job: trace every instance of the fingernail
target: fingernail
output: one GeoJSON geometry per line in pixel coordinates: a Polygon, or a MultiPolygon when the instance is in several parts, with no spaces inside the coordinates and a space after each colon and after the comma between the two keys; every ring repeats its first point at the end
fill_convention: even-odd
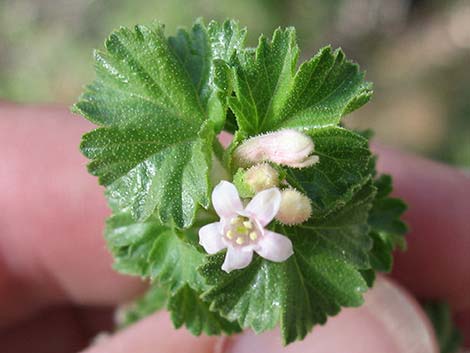
{"type": "Polygon", "coordinates": [[[313,353],[378,353],[437,353],[438,351],[432,329],[425,315],[421,310],[416,301],[390,280],[378,278],[374,288],[367,293],[365,304],[359,308],[344,309],[338,316],[329,319],[325,326],[318,326],[301,342],[297,342],[282,348],[279,330],[257,335],[251,332],[235,337],[226,345],[224,353],[251,353],[259,351],[265,352],[300,353],[304,352],[313,353]]]}

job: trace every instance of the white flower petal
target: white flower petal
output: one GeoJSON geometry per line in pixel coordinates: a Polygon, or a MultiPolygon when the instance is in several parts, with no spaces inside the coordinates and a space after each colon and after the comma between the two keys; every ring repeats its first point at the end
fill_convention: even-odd
{"type": "Polygon", "coordinates": [[[277,213],[279,209],[281,201],[281,194],[278,188],[272,188],[260,192],[254,196],[245,209],[245,211],[252,215],[253,217],[257,219],[262,226],[265,226],[270,223],[277,213]]]}
{"type": "Polygon", "coordinates": [[[222,218],[229,218],[235,216],[237,212],[243,210],[243,205],[240,199],[238,192],[236,188],[232,183],[225,181],[221,181],[214,189],[212,195],[212,200],[213,206],[218,215],[222,218]]]}
{"type": "Polygon", "coordinates": [[[210,254],[214,254],[225,248],[226,246],[222,240],[222,235],[220,231],[220,222],[216,222],[203,226],[199,231],[199,237],[200,241],[198,242],[202,245],[206,252],[210,254]]]}
{"type": "Polygon", "coordinates": [[[253,253],[252,251],[244,251],[240,248],[236,248],[229,246],[227,249],[225,260],[222,266],[222,270],[228,273],[236,269],[241,269],[247,267],[250,263],[252,259],[253,253]]]}
{"type": "Polygon", "coordinates": [[[281,234],[266,230],[264,236],[260,239],[258,243],[259,247],[256,251],[262,257],[275,262],[281,262],[287,260],[293,253],[293,249],[291,240],[287,237],[281,234]]]}

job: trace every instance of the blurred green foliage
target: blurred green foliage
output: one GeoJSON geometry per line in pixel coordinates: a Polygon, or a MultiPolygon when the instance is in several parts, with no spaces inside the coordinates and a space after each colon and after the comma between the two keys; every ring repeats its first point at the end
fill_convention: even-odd
{"type": "Polygon", "coordinates": [[[242,24],[250,28],[250,43],[255,44],[258,34],[262,32],[270,33],[278,26],[294,25],[302,23],[312,24],[299,26],[302,45],[319,35],[319,31],[336,1],[323,4],[319,1],[257,0],[222,1],[218,0],[161,0],[157,1],[137,0],[132,1],[114,0],[0,0],[0,96],[20,102],[73,102],[83,84],[93,78],[92,61],[92,48],[101,47],[107,35],[114,29],[120,26],[131,26],[138,23],[145,24],[156,19],[166,25],[168,32],[173,33],[178,26],[190,26],[196,17],[222,20],[229,17],[239,19],[242,24]],[[313,6],[316,2],[321,6],[313,6]]]}
{"type": "Polygon", "coordinates": [[[303,57],[311,56],[320,46],[330,43],[334,46],[341,46],[349,57],[359,62],[368,72],[367,78],[375,83],[375,94],[373,100],[350,119],[350,125],[359,128],[374,128],[378,139],[390,144],[410,149],[461,166],[470,167],[470,60],[470,2],[466,0],[441,1],[429,0],[242,0],[235,1],[217,0],[132,0],[0,0],[0,98],[23,103],[55,103],[70,104],[75,101],[83,86],[93,78],[92,49],[101,47],[106,36],[119,25],[130,26],[139,23],[149,23],[155,19],[167,25],[167,32],[174,33],[178,25],[189,26],[195,18],[216,19],[235,18],[250,29],[249,43],[255,45],[259,33],[270,35],[277,26],[296,26],[303,57]]]}

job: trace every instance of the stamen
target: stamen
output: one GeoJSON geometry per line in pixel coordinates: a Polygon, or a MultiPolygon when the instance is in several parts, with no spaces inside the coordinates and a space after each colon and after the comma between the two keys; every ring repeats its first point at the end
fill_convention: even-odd
{"type": "Polygon", "coordinates": [[[248,221],[243,222],[244,227],[248,229],[252,229],[252,225],[251,221],[248,220],[248,221]]]}
{"type": "Polygon", "coordinates": [[[241,237],[239,237],[236,239],[236,243],[239,245],[241,245],[245,242],[243,238],[241,237]]]}
{"type": "Polygon", "coordinates": [[[226,234],[227,238],[232,239],[233,237],[233,232],[232,230],[228,230],[226,234]]]}
{"type": "Polygon", "coordinates": [[[255,240],[256,240],[258,236],[256,232],[251,232],[249,235],[250,239],[254,241],[255,240]]]}

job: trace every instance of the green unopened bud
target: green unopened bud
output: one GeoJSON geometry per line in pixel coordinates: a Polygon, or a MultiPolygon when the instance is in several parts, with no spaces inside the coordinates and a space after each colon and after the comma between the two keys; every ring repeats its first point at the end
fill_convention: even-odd
{"type": "Polygon", "coordinates": [[[233,181],[237,188],[241,197],[247,198],[248,197],[252,197],[259,192],[279,185],[279,175],[278,171],[266,163],[258,164],[251,167],[247,170],[239,169],[235,175],[233,181]]]}
{"type": "Polygon", "coordinates": [[[289,225],[301,224],[310,218],[312,211],[311,203],[309,198],[298,191],[292,188],[288,188],[281,192],[281,201],[280,208],[275,218],[282,223],[289,225]]]}
{"type": "Polygon", "coordinates": [[[269,188],[276,187],[279,185],[279,175],[278,171],[266,163],[253,166],[246,171],[244,178],[246,184],[256,193],[269,188]]]}

